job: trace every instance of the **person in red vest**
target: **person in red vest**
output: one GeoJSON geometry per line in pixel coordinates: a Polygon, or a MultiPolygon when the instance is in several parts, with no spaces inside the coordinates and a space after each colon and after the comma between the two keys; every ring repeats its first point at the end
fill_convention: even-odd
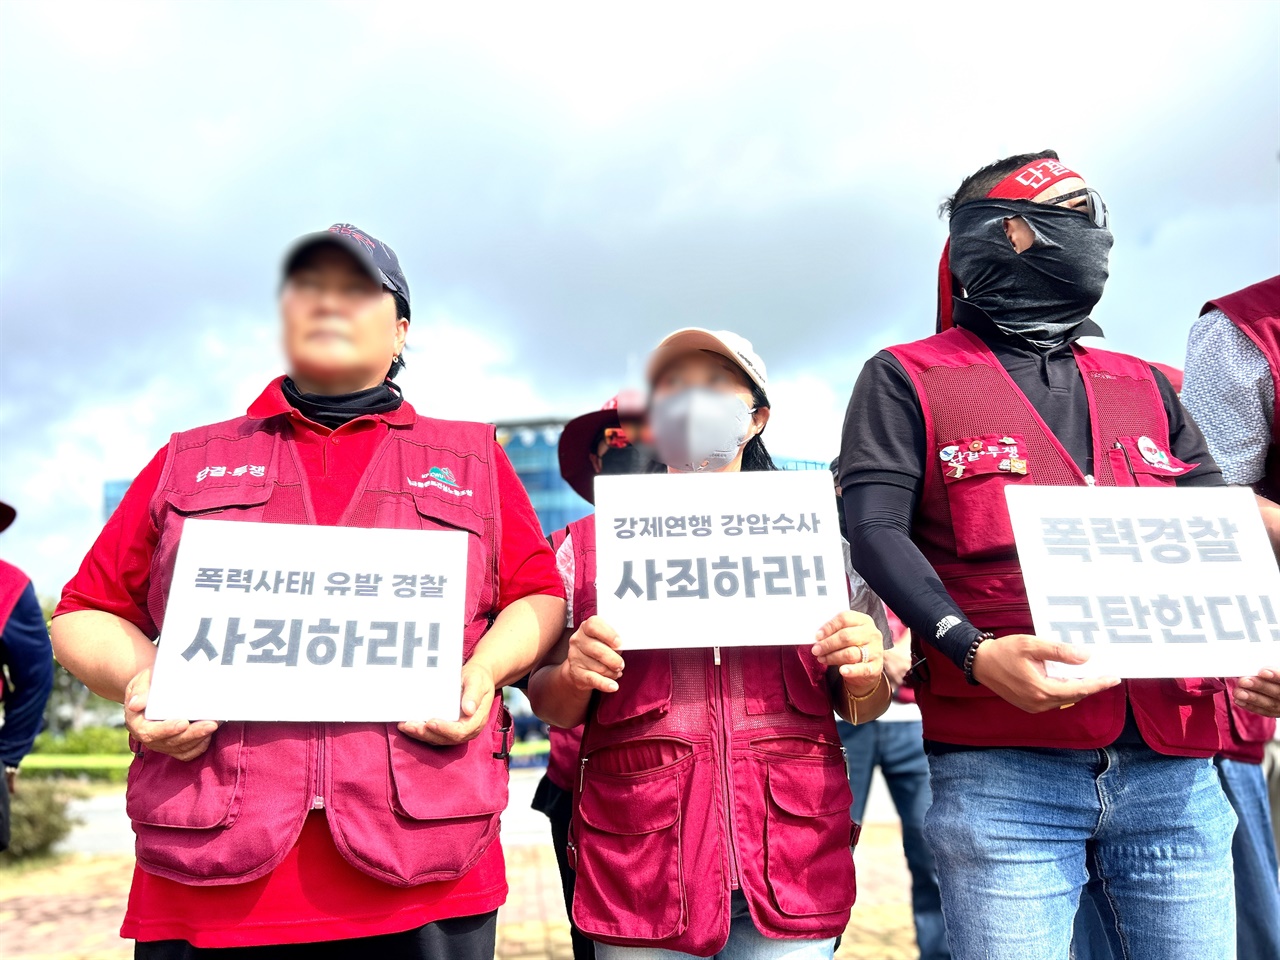
{"type": "MultiPolygon", "coordinates": [[[[0,705],[4,706],[0,719],[0,761],[4,763],[5,783],[0,789],[0,851],[7,849],[10,841],[10,795],[16,793],[20,763],[30,750],[42,724],[45,707],[52,689],[54,670],[52,652],[43,613],[30,579],[19,568],[0,560],[0,705]]],[[[8,503],[0,502],[0,533],[8,528],[16,518],[16,511],[8,503]]]]}
{"type": "Polygon", "coordinates": [[[1223,478],[1165,376],[1135,358],[1082,346],[1079,337],[1102,334],[1090,314],[1103,293],[1112,239],[1102,196],[1051,151],[1004,158],[967,177],[947,203],[950,238],[939,269],[939,334],[880,352],[865,364],[852,393],[842,441],[839,476],[856,567],[912,632],[918,664],[915,671],[934,796],[924,830],[936,858],[949,944],[957,960],[1067,957],[1077,908],[1089,876],[1099,877],[1100,909],[1117,954],[1150,958],[1227,957],[1235,950],[1230,843],[1236,822],[1214,770],[1223,684],[1214,680],[1061,680],[1047,676],[1045,661],[1084,662],[1080,648],[1035,637],[1003,493],[1010,484],[1133,486],[1220,485],[1223,478]]]}
{"type": "MultiPolygon", "coordinates": [[[[1226,482],[1255,488],[1275,541],[1280,524],[1280,430],[1276,385],[1280,380],[1280,279],[1279,275],[1205,304],[1189,335],[1182,399],[1204,434],[1226,482]]],[[[1219,761],[1224,787],[1240,820],[1233,846],[1236,887],[1238,956],[1280,956],[1280,883],[1277,879],[1277,847],[1280,843],[1280,745],[1275,742],[1277,709],[1266,711],[1266,695],[1280,671],[1230,684],[1233,696],[1223,717],[1224,752],[1219,761]],[[1271,754],[1271,798],[1261,765],[1271,754]]]]}
{"type": "Polygon", "coordinates": [[[136,750],[126,804],[136,836],[137,865],[121,935],[138,940],[134,956],[164,960],[222,954],[278,958],[492,958],[497,911],[508,890],[497,828],[507,797],[508,716],[501,704],[501,686],[522,677],[562,632],[564,592],[529,499],[489,425],[421,417],[395,387],[410,318],[409,289],[396,256],[388,246],[348,223],[300,239],[285,261],[280,303],[289,375],[274,379],[241,418],[175,434],[138,476],[64,592],[53,626],[59,660],[95,692],[125,704],[125,719],[136,750]],[[407,716],[400,724],[147,721],[143,714],[182,518],[188,514],[244,521],[467,531],[470,541],[459,721],[407,716]]]}
{"type": "MultiPolygon", "coordinates": [[[[643,440],[643,397],[633,391],[622,391],[598,410],[579,416],[565,425],[557,448],[561,475],[585,501],[594,505],[594,480],[596,476],[642,473],[652,469],[651,450],[643,440]]],[[[568,729],[550,726],[548,770],[537,786],[532,806],[549,817],[566,910],[570,917],[572,946],[575,960],[594,960],[594,944],[572,922],[574,872],[568,863],[567,847],[573,800],[573,784],[581,747],[582,725],[568,729]]],[[[595,549],[583,518],[552,534],[550,540],[566,594],[566,629],[575,628],[575,605],[585,593],[578,581],[580,570],[575,558],[584,550],[595,549]]]]}
{"type": "MultiPolygon", "coordinates": [[[[569,848],[576,872],[573,920],[594,941],[600,960],[653,957],[831,958],[855,896],[849,787],[832,709],[857,723],[882,715],[891,695],[883,673],[883,636],[867,613],[844,611],[816,630],[813,646],[721,647],[632,651],[596,613],[595,526],[591,515],[575,531],[574,629],[566,634],[530,679],[529,692],[536,713],[558,727],[585,725],[569,848]]],[[[769,418],[765,365],[747,340],[728,331],[685,329],[664,338],[649,360],[649,425],[658,459],[673,473],[775,470],[760,435],[769,418]]]]}

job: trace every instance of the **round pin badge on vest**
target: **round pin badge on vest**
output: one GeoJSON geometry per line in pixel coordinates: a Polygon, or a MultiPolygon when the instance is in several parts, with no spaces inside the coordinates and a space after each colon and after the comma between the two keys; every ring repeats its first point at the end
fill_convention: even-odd
{"type": "Polygon", "coordinates": [[[952,460],[959,451],[959,447],[956,445],[949,445],[939,450],[939,457],[944,462],[948,462],[952,460]]]}
{"type": "Polygon", "coordinates": [[[982,441],[974,439],[969,445],[969,449],[973,452],[979,452],[983,447],[982,441]]]}
{"type": "Polygon", "coordinates": [[[1169,455],[1151,438],[1147,436],[1139,436],[1138,442],[1139,453],[1148,464],[1163,468],[1169,468],[1169,455]]]}

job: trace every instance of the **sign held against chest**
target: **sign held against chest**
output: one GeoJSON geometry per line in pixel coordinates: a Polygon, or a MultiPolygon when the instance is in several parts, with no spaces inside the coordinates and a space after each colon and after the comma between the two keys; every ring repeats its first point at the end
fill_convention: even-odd
{"type": "Polygon", "coordinates": [[[780,472],[603,476],[596,479],[597,590],[599,615],[619,632],[625,650],[811,643],[819,627],[849,604],[832,480],[826,471],[780,472]]]}
{"type": "Polygon", "coordinates": [[[148,719],[396,722],[419,719],[457,720],[467,593],[468,533],[457,531],[381,529],[187,519],[178,549],[146,714],[148,719]]]}
{"type": "MultiPolygon", "coordinates": [[[[1155,487],[1115,488],[1012,486],[1006,494],[1033,619],[1039,638],[1079,645],[1090,652],[1091,660],[1082,666],[1049,665],[1051,675],[1138,678],[1230,677],[1252,675],[1263,667],[1280,665],[1280,574],[1251,490],[1236,487],[1196,488],[1155,487]]],[[[1160,451],[1152,445],[1147,460],[1160,463],[1160,451]]]]}

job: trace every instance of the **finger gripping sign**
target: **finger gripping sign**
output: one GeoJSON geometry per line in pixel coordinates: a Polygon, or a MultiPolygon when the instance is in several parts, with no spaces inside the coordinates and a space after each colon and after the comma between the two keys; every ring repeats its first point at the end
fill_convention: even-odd
{"type": "Polygon", "coordinates": [[[465,532],[358,528],[188,519],[180,541],[146,711],[147,719],[395,722],[431,719],[458,720],[466,592],[468,536],[465,532]]]}
{"type": "Polygon", "coordinates": [[[1255,674],[1259,668],[1280,664],[1280,574],[1252,492],[1244,488],[1116,488],[1013,486],[1007,489],[1007,501],[1036,632],[1041,639],[1078,645],[1091,653],[1086,665],[1048,664],[1050,674],[1057,677],[1110,676],[1138,678],[1232,677],[1255,674]]]}
{"type": "Polygon", "coordinates": [[[818,628],[849,605],[832,481],[827,471],[776,472],[602,476],[595,479],[598,614],[619,633],[625,650],[812,643],[818,628]]]}

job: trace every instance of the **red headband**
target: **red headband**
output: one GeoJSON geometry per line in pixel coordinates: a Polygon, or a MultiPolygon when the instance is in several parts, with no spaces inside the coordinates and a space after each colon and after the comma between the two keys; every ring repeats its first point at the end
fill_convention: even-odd
{"type": "MultiPolygon", "coordinates": [[[[1058,181],[1081,176],[1055,159],[1038,159],[1022,166],[1001,181],[987,194],[987,198],[1032,200],[1050,186],[1058,181]]],[[[953,290],[956,284],[951,270],[949,258],[950,242],[948,237],[940,259],[938,274],[938,309],[937,332],[942,332],[952,327],[953,290]]]]}

